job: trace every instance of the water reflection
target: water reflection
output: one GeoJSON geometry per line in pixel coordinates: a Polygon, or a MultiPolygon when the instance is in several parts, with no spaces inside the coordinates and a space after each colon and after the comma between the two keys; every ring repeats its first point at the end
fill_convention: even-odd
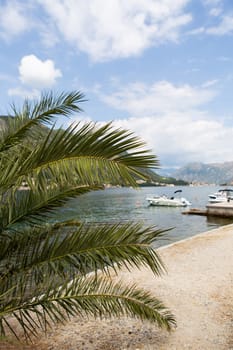
{"type": "Polygon", "coordinates": [[[213,225],[217,226],[217,227],[226,225],[231,224],[233,223],[233,219],[231,218],[225,218],[214,216],[208,216],[206,217],[208,225],[213,225]]]}
{"type": "Polygon", "coordinates": [[[232,220],[223,218],[192,215],[183,215],[184,208],[174,207],[157,207],[149,206],[145,198],[151,195],[163,193],[168,196],[172,195],[176,189],[182,189],[182,195],[189,200],[192,204],[191,208],[205,208],[208,202],[208,195],[217,191],[219,188],[212,186],[205,186],[201,187],[152,187],[142,188],[138,190],[127,188],[111,189],[94,192],[84,195],[72,200],[58,213],[59,217],[62,215],[64,219],[77,219],[86,222],[112,222],[136,221],[141,222],[146,225],[155,225],[162,229],[174,228],[167,233],[168,243],[176,241],[224,225],[228,224],[233,222],[232,220]]]}

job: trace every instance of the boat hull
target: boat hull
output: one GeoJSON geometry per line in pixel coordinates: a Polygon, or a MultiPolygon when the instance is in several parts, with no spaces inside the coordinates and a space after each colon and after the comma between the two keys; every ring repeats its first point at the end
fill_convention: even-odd
{"type": "Polygon", "coordinates": [[[191,204],[185,200],[181,198],[182,199],[176,199],[160,198],[156,198],[150,197],[146,199],[148,200],[149,205],[154,206],[158,206],[175,207],[185,207],[189,205],[191,204]]]}
{"type": "Polygon", "coordinates": [[[220,189],[219,191],[209,195],[208,198],[209,196],[208,202],[213,204],[216,203],[226,203],[232,201],[233,201],[233,197],[232,192],[233,194],[233,189],[231,188],[226,188],[224,189],[220,189]]]}

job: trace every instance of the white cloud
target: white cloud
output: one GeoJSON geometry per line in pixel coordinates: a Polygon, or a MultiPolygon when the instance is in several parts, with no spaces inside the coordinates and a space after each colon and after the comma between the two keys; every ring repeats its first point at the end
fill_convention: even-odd
{"type": "Polygon", "coordinates": [[[204,33],[205,33],[205,27],[201,26],[203,27],[194,28],[194,29],[187,32],[188,35],[198,35],[204,33]]]}
{"type": "Polygon", "coordinates": [[[9,1],[4,5],[0,5],[0,36],[1,36],[5,39],[7,39],[13,36],[20,34],[25,31],[28,30],[31,24],[29,19],[26,17],[24,5],[21,3],[17,2],[13,0],[14,1],[9,1]]]}
{"type": "Polygon", "coordinates": [[[223,13],[220,17],[222,10],[215,8],[214,8],[210,10],[209,14],[212,16],[219,17],[218,19],[219,23],[213,26],[206,27],[202,26],[194,29],[187,32],[188,35],[197,35],[204,34],[220,36],[231,34],[233,34],[233,14],[223,15],[223,13]]]}
{"type": "Polygon", "coordinates": [[[133,117],[116,121],[113,123],[118,127],[123,127],[132,130],[144,140],[146,141],[148,145],[159,158],[162,166],[179,166],[189,162],[197,161],[208,162],[221,162],[222,159],[232,161],[231,143],[233,128],[225,128],[220,122],[204,119],[205,115],[196,111],[195,113],[174,113],[170,115],[164,115],[160,118],[148,117],[137,118],[133,117]]]}
{"type": "Polygon", "coordinates": [[[44,88],[48,88],[54,85],[56,81],[56,79],[62,76],[61,70],[55,68],[54,62],[50,59],[43,61],[38,58],[34,55],[27,55],[29,56],[24,56],[21,60],[19,67],[20,79],[22,83],[26,84],[31,87],[40,89],[44,88]]]}
{"type": "Polygon", "coordinates": [[[101,61],[121,57],[127,57],[140,54],[147,48],[168,41],[178,41],[181,28],[191,21],[191,15],[185,12],[185,7],[191,0],[126,0],[110,0],[106,1],[102,0],[63,0],[62,2],[58,0],[37,0],[44,8],[49,15],[51,20],[57,27],[65,39],[80,50],[85,52],[95,61],[101,61]]]}
{"type": "Polygon", "coordinates": [[[218,82],[214,80],[202,84],[202,86],[194,87],[188,85],[176,86],[166,81],[158,82],[150,86],[141,83],[131,84],[116,92],[111,95],[102,95],[101,97],[104,101],[117,109],[129,112],[129,118],[120,118],[113,123],[117,126],[132,130],[141,137],[159,158],[163,166],[179,166],[191,161],[215,162],[225,160],[232,160],[232,149],[231,145],[232,141],[233,127],[226,126],[204,110],[205,104],[211,101],[218,92],[211,89],[218,82]]]}
{"type": "Polygon", "coordinates": [[[132,115],[140,116],[141,115],[159,115],[176,111],[185,111],[189,109],[195,108],[211,100],[216,94],[214,90],[206,89],[205,87],[201,87],[194,88],[189,85],[176,86],[167,81],[160,81],[150,86],[140,83],[129,84],[129,85],[111,95],[100,95],[101,99],[106,103],[118,109],[126,110],[132,115]]]}
{"type": "Polygon", "coordinates": [[[206,30],[207,34],[219,35],[220,36],[227,34],[232,34],[233,32],[233,15],[227,15],[223,16],[219,25],[211,27],[206,30]]]}

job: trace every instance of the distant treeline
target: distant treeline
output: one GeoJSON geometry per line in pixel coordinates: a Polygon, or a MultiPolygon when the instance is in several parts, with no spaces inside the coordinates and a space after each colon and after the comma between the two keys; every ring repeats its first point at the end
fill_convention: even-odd
{"type": "Polygon", "coordinates": [[[145,174],[148,178],[149,179],[144,182],[139,184],[141,186],[157,186],[175,184],[173,185],[182,186],[189,185],[189,182],[171,177],[166,177],[158,175],[157,173],[151,170],[144,170],[145,174]]]}

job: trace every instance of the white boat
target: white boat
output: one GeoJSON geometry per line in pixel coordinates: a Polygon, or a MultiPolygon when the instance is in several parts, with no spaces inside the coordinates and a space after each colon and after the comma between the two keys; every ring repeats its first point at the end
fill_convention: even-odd
{"type": "MultiPolygon", "coordinates": [[[[154,195],[156,196],[151,196],[146,198],[147,202],[148,200],[149,205],[155,206],[159,206],[178,207],[183,207],[190,206],[191,204],[188,200],[183,197],[170,197],[170,198],[165,195],[160,196],[158,195],[154,195]]],[[[178,190],[173,193],[178,193],[183,192],[180,190],[178,190]]]]}
{"type": "Polygon", "coordinates": [[[208,196],[209,198],[209,203],[216,203],[229,202],[233,200],[233,190],[231,189],[222,189],[217,192],[208,196]]]}

